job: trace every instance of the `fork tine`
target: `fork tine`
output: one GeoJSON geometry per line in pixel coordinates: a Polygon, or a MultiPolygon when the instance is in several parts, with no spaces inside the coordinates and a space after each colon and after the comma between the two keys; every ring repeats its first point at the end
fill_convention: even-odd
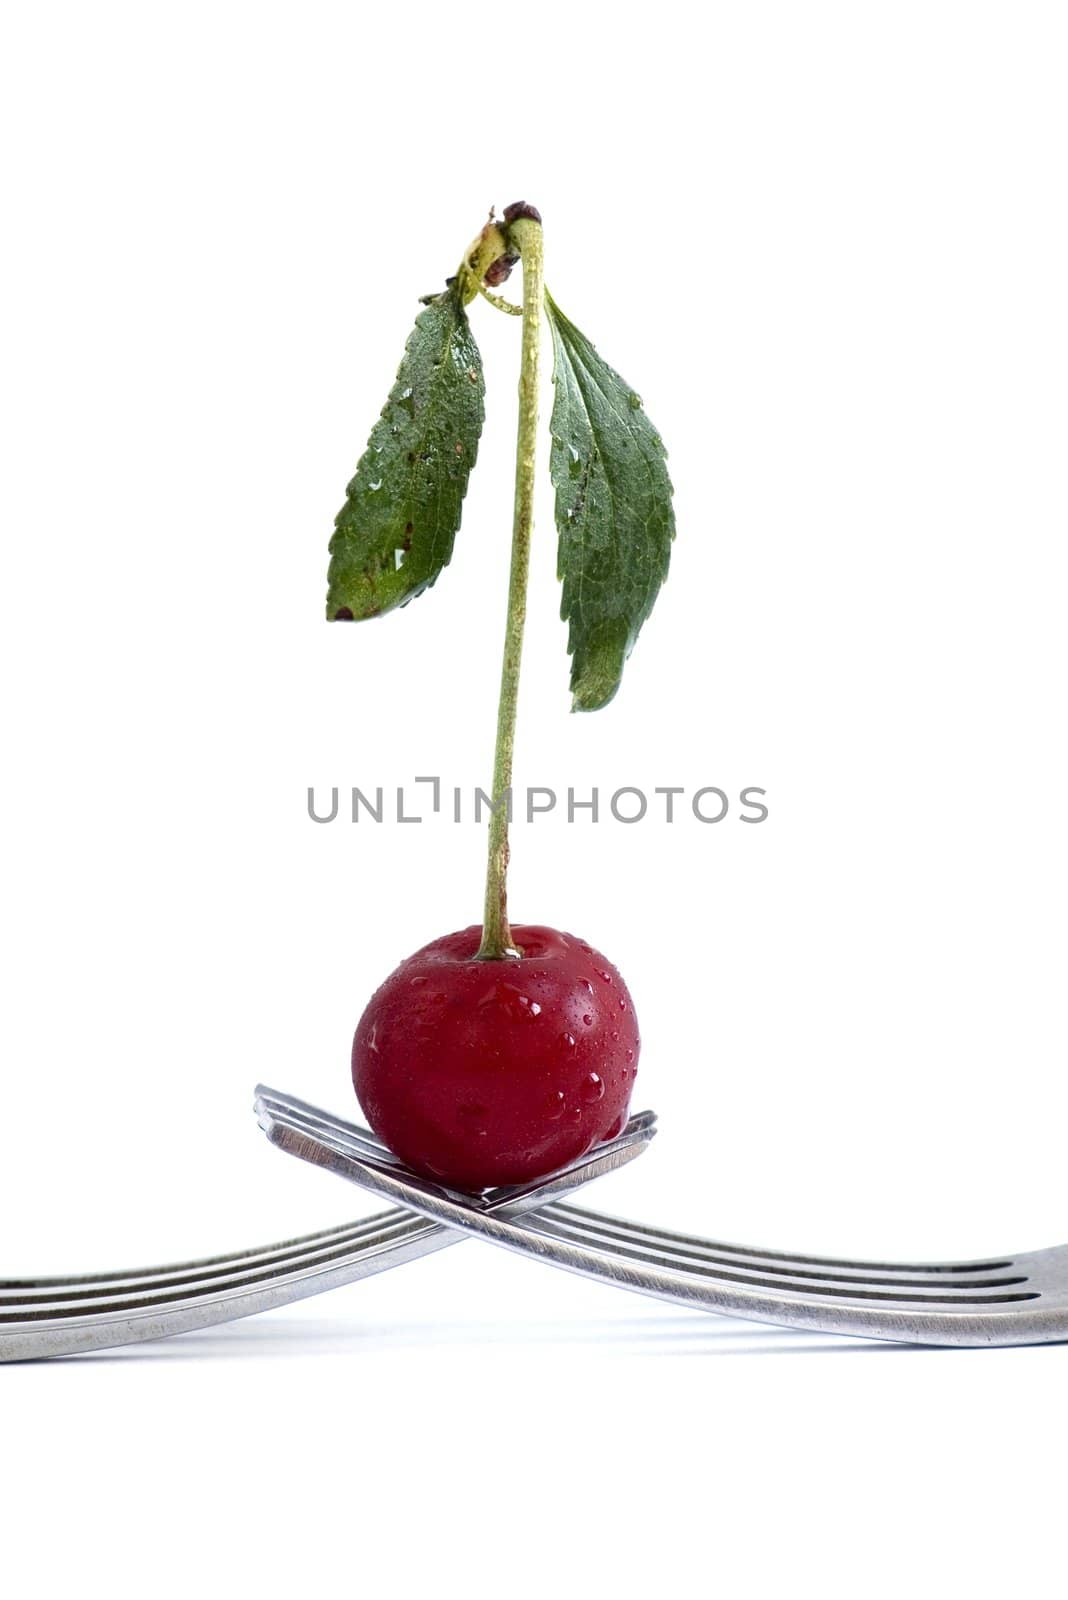
{"type": "MultiPolygon", "coordinates": [[[[258,1114],[293,1116],[328,1138],[332,1136],[345,1139],[348,1147],[357,1149],[370,1160],[381,1162],[401,1171],[407,1170],[389,1148],[369,1129],[341,1118],[298,1098],[259,1084],[255,1091],[254,1108],[258,1114]]],[[[655,1112],[645,1111],[632,1115],[620,1137],[639,1135],[654,1129],[656,1124],[655,1112]]]]}
{"type": "Polygon", "coordinates": [[[299,1099],[279,1092],[261,1084],[255,1089],[254,1110],[259,1118],[264,1111],[270,1116],[275,1113],[297,1117],[328,1135],[343,1136],[370,1159],[386,1163],[398,1169],[402,1166],[397,1157],[367,1128],[345,1120],[299,1099]]]}
{"type": "Polygon", "coordinates": [[[685,1250],[710,1251],[717,1255],[744,1257],[762,1262],[781,1262],[800,1267],[824,1267],[834,1270],[876,1273],[931,1274],[959,1274],[988,1273],[1011,1269],[1015,1264],[1014,1258],[1009,1256],[962,1261],[920,1263],[864,1260],[792,1253],[717,1241],[591,1212],[576,1206],[561,1204],[553,1209],[582,1220],[594,1219],[607,1232],[617,1234],[622,1240],[651,1241],[666,1248],[679,1247],[685,1250]]]}
{"type": "Polygon", "coordinates": [[[863,1263],[830,1260],[824,1267],[807,1257],[790,1257],[780,1253],[745,1251],[740,1247],[722,1247],[712,1241],[689,1238],[631,1225],[561,1204],[543,1212],[536,1223],[539,1231],[551,1230],[561,1238],[572,1237],[594,1248],[603,1248],[632,1259],[660,1262],[667,1266],[721,1267],[740,1274],[758,1273],[773,1279],[796,1280],[801,1284],[841,1284],[865,1287],[915,1288],[950,1293],[986,1288],[1001,1288],[1025,1282],[1025,1275],[979,1269],[978,1273],[919,1272],[910,1267],[869,1271],[863,1263]]]}
{"type": "Polygon", "coordinates": [[[463,1194],[425,1180],[391,1157],[388,1161],[367,1152],[365,1140],[352,1136],[363,1131],[325,1114],[309,1115],[292,1100],[282,1106],[278,1097],[269,1098],[258,1091],[255,1104],[260,1124],[273,1143],[316,1164],[326,1166],[350,1176],[346,1162],[355,1162],[360,1170],[377,1173],[386,1179],[398,1178],[409,1190],[456,1200],[466,1208],[490,1210],[505,1206],[519,1207],[527,1197],[545,1206],[557,1190],[571,1190],[578,1182],[607,1171],[638,1154],[655,1134],[656,1121],[654,1113],[641,1113],[614,1139],[592,1148],[556,1173],[523,1184],[487,1191],[480,1195],[463,1194]]]}
{"type": "Polygon", "coordinates": [[[283,1263],[292,1256],[336,1244],[356,1243],[369,1230],[403,1214],[400,1208],[393,1208],[338,1226],[247,1250],[138,1269],[117,1269],[92,1274],[0,1279],[0,1311],[34,1293],[46,1298],[65,1298],[87,1296],[113,1289],[163,1287],[186,1279],[200,1280],[216,1273],[222,1276],[246,1267],[283,1263]]]}
{"type": "Polygon", "coordinates": [[[243,1292],[261,1284],[278,1282],[308,1270],[324,1269],[348,1259],[373,1255],[374,1251],[405,1242],[434,1226],[410,1212],[396,1209],[377,1219],[377,1225],[344,1242],[293,1254],[263,1265],[211,1272],[198,1278],[118,1280],[114,1286],[37,1292],[0,1301],[0,1327],[52,1319],[61,1320],[81,1315],[102,1318],[115,1314],[243,1292]]]}
{"type": "Polygon", "coordinates": [[[984,1299],[994,1303],[1019,1297],[1005,1292],[1027,1282],[1026,1275],[962,1278],[944,1276],[940,1278],[858,1274],[800,1267],[783,1260],[770,1262],[738,1256],[719,1256],[711,1250],[686,1250],[653,1243],[624,1242],[619,1230],[610,1232],[597,1224],[578,1221],[570,1207],[565,1217],[554,1207],[534,1217],[528,1225],[533,1231],[578,1244],[620,1260],[627,1260],[719,1281],[771,1288],[779,1292],[887,1299],[897,1301],[929,1300],[949,1303],[959,1300],[974,1303],[984,1299]],[[996,1290],[995,1295],[977,1295],[976,1290],[996,1290]],[[909,1292],[918,1289],[926,1292],[919,1296],[909,1292]]]}
{"type": "Polygon", "coordinates": [[[111,1304],[96,1302],[80,1311],[67,1304],[57,1308],[28,1308],[21,1317],[0,1317],[0,1363],[100,1350],[205,1328],[287,1304],[351,1283],[458,1242],[463,1235],[446,1231],[405,1211],[404,1233],[392,1227],[320,1260],[246,1280],[237,1279],[223,1287],[207,1286],[198,1294],[173,1290],[111,1304]]]}

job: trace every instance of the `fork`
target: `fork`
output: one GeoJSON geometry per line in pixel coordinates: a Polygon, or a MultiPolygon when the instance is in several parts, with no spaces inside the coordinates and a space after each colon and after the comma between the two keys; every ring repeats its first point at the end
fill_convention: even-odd
{"type": "Polygon", "coordinates": [[[517,1223],[506,1211],[472,1205],[471,1197],[452,1194],[410,1174],[372,1134],[294,1098],[260,1086],[256,1103],[261,1124],[274,1144],[303,1159],[325,1167],[437,1223],[599,1281],[690,1307],[809,1330],[925,1345],[983,1346],[1049,1343],[1068,1339],[1068,1245],[977,1260],[913,1264],[827,1258],[726,1244],[593,1213],[568,1204],[550,1204],[517,1223]]]}
{"type": "MultiPolygon", "coordinates": [[[[462,1241],[464,1234],[426,1220],[409,1209],[393,1209],[337,1227],[242,1252],[136,1271],[121,1271],[77,1277],[0,1280],[0,1362],[43,1358],[103,1349],[203,1328],[292,1302],[371,1275],[462,1241]]],[[[460,1196],[468,1211],[516,1217],[636,1158],[655,1134],[655,1117],[645,1112],[632,1118],[621,1134],[558,1171],[530,1184],[488,1191],[480,1197],[460,1196]]]]}
{"type": "Polygon", "coordinates": [[[476,1199],[426,1184],[398,1162],[371,1133],[296,1099],[261,1086],[255,1101],[261,1124],[275,1145],[400,1202],[400,1207],[343,1225],[252,1250],[137,1272],[116,1272],[69,1279],[0,1280],[0,1361],[38,1358],[106,1348],[210,1326],[294,1301],[370,1275],[457,1242],[466,1232],[601,1281],[694,1307],[777,1324],[912,1343],[972,1345],[1038,1343],[1068,1339],[1068,1246],[966,1262],[903,1264],[828,1258],[748,1248],[630,1222],[551,1200],[635,1157],[653,1136],[656,1121],[649,1112],[632,1119],[621,1137],[544,1181],[518,1189],[491,1191],[476,1199]],[[541,1207],[518,1228],[510,1219],[535,1206],[541,1207]]]}

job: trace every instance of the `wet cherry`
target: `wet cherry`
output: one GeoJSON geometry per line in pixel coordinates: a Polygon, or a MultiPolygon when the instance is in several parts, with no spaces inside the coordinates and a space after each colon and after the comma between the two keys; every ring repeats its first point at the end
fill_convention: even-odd
{"type": "Polygon", "coordinates": [[[617,969],[581,939],[543,926],[513,925],[512,934],[521,957],[477,961],[481,930],[476,926],[436,939],[405,960],[374,994],[356,1029],[352,1053],[353,1086],[372,1129],[411,1167],[451,1187],[467,1190],[534,1179],[571,1161],[624,1127],[641,1044],[633,1004],[617,969]]]}

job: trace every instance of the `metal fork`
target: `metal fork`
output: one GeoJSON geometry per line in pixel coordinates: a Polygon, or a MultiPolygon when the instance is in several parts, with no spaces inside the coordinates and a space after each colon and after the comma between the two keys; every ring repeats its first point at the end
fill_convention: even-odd
{"type": "Polygon", "coordinates": [[[259,1249],[137,1272],[117,1272],[77,1278],[0,1281],[0,1362],[95,1350],[202,1328],[304,1298],[453,1244],[467,1232],[592,1278],[667,1300],[763,1322],[915,1343],[972,1345],[1035,1343],[1068,1339],[1068,1246],[977,1261],[909,1264],[833,1259],[742,1247],[616,1219],[550,1200],[640,1154],[656,1130],[651,1113],[633,1118],[621,1137],[541,1183],[473,1198],[426,1185],[396,1161],[371,1133],[289,1096],[261,1087],[256,1102],[261,1124],[277,1146],[400,1202],[400,1208],[259,1249]],[[510,1220],[537,1205],[520,1226],[510,1220]]]}
{"type": "Polygon", "coordinates": [[[928,1345],[973,1346],[1034,1344],[1068,1340],[1068,1245],[977,1260],[911,1264],[835,1259],[737,1246],[603,1216],[566,1204],[551,1204],[518,1222],[412,1177],[369,1132],[286,1095],[261,1087],[256,1102],[260,1121],[272,1142],[290,1153],[335,1172],[435,1222],[588,1277],[657,1298],[753,1320],[825,1332],[928,1345]]]}
{"type": "MultiPolygon", "coordinates": [[[[444,1228],[405,1209],[389,1210],[345,1225],[243,1252],[137,1271],[121,1271],[77,1277],[0,1280],[0,1362],[52,1357],[149,1340],[214,1325],[302,1299],[363,1278],[462,1241],[464,1233],[444,1228]]],[[[529,1185],[487,1191],[482,1197],[461,1197],[467,1210],[516,1217],[629,1162],[645,1148],[655,1133],[655,1117],[645,1112],[632,1118],[622,1133],[561,1170],[529,1185]]]]}

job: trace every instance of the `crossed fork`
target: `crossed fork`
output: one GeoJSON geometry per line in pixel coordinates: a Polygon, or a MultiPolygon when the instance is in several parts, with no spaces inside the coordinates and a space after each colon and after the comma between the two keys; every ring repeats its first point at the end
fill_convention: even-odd
{"type": "Polygon", "coordinates": [[[648,1111],[632,1117],[621,1134],[542,1180],[471,1196],[433,1185],[399,1162],[369,1131],[292,1097],[260,1085],[254,1102],[259,1121],[272,1144],[394,1202],[390,1210],[335,1228],[244,1252],[139,1271],[0,1282],[0,1362],[97,1350],[195,1330],[282,1305],[361,1279],[474,1236],[598,1281],[699,1309],[810,1330],[928,1345],[1003,1345],[1068,1340],[1068,1245],[1009,1257],[913,1265],[834,1259],[747,1248],[637,1224],[562,1203],[561,1197],[640,1155],[656,1132],[656,1117],[648,1111]]]}

